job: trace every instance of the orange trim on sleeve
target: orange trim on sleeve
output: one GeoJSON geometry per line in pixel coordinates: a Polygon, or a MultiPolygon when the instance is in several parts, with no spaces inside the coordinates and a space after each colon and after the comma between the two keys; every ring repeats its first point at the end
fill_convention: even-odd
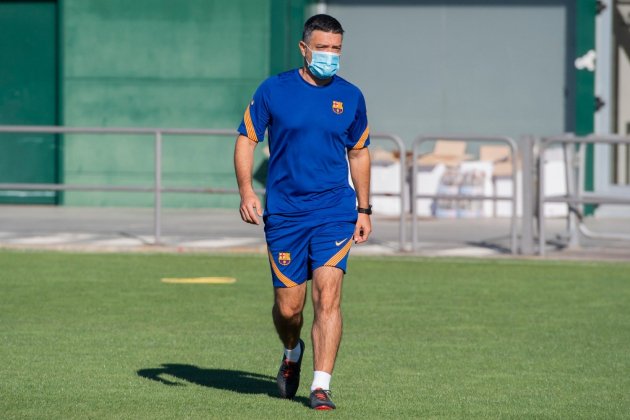
{"type": "Polygon", "coordinates": [[[329,266],[336,267],[336,266],[348,253],[352,245],[352,238],[350,238],[344,247],[341,249],[331,258],[323,265],[325,266],[329,266]]]}
{"type": "Polygon", "coordinates": [[[364,131],[359,140],[355,145],[353,148],[354,149],[359,149],[363,148],[366,141],[369,136],[369,131],[370,133],[369,126],[367,126],[364,131]]]}
{"type": "Polygon", "coordinates": [[[270,251],[268,249],[268,254],[270,262],[272,269],[280,281],[287,287],[293,287],[297,286],[297,283],[296,283],[291,280],[280,271],[276,264],[270,251]]]}
{"type": "Polygon", "coordinates": [[[256,142],[258,142],[259,141],[252,121],[250,111],[250,105],[248,105],[244,115],[244,120],[247,133],[247,137],[256,142]]]}

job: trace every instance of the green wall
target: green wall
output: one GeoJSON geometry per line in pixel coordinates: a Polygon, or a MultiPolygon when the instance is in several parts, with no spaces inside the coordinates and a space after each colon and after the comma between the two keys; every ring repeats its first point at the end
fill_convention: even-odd
{"type": "MultiPolygon", "coordinates": [[[[0,2],[0,125],[57,125],[57,87],[57,6],[54,1],[22,2],[0,2]]],[[[57,162],[58,142],[56,135],[39,133],[0,133],[0,183],[56,183],[59,175],[57,162]]],[[[57,194],[51,191],[28,191],[0,190],[0,203],[23,204],[56,204],[57,194]]]]}
{"type": "MultiPolygon", "coordinates": [[[[306,1],[242,0],[223,1],[219,0],[63,0],[61,4],[63,49],[62,108],[62,123],[67,126],[213,128],[236,128],[248,101],[258,84],[271,74],[300,63],[296,45],[290,48],[282,34],[301,27],[306,1]]],[[[63,156],[64,182],[70,184],[152,185],[153,180],[153,139],[149,136],[109,136],[65,135],[63,156]]],[[[164,139],[163,186],[202,187],[235,187],[232,160],[234,138],[224,137],[211,138],[168,136],[164,139]]],[[[147,206],[152,204],[152,194],[98,192],[67,192],[63,202],[68,205],[97,205],[147,206]]],[[[237,195],[165,194],[163,202],[166,207],[232,207],[238,204],[237,195]]],[[[263,160],[260,146],[256,165],[263,160]]]]}
{"type": "MultiPolygon", "coordinates": [[[[575,125],[575,134],[582,136],[591,135],[594,130],[595,96],[595,77],[594,72],[583,69],[576,72],[575,125]]],[[[595,32],[596,0],[577,0],[576,5],[576,14],[575,19],[577,28],[576,34],[575,57],[581,57],[591,50],[595,50],[595,32]]],[[[594,191],[594,148],[592,143],[586,146],[584,190],[589,191],[594,191]]],[[[588,203],[584,208],[585,215],[592,215],[596,206],[588,203]]]]}

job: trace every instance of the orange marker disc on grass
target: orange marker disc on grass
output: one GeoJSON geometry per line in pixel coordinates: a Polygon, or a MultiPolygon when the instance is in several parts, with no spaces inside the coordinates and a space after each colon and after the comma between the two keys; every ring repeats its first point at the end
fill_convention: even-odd
{"type": "Polygon", "coordinates": [[[236,282],[236,279],[231,277],[198,277],[196,278],[163,278],[161,281],[164,283],[179,284],[231,284],[236,282]]]}

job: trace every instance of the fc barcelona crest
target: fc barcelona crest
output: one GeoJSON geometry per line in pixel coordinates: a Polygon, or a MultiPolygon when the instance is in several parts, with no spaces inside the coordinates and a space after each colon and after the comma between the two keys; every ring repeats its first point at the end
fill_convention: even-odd
{"type": "Polygon", "coordinates": [[[343,113],[344,109],[343,108],[343,102],[337,101],[333,101],[332,104],[332,109],[336,114],[340,114],[343,113]]]}
{"type": "Polygon", "coordinates": [[[291,254],[288,252],[280,252],[278,257],[278,261],[280,265],[286,266],[290,264],[291,260],[291,254]]]}

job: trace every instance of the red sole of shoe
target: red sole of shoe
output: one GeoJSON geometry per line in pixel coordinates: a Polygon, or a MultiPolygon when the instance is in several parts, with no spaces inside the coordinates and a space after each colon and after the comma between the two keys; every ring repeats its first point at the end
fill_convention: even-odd
{"type": "Polygon", "coordinates": [[[333,410],[333,408],[332,407],[324,406],[319,406],[321,407],[316,407],[315,410],[322,411],[333,410]]]}

